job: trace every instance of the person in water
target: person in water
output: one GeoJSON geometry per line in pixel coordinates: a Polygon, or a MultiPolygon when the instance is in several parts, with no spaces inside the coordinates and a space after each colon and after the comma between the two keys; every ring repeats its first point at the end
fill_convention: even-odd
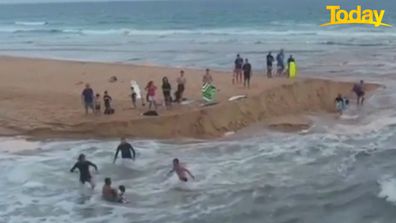
{"type": "Polygon", "coordinates": [[[98,170],[97,166],[93,163],[87,160],[86,159],[84,154],[80,154],[78,158],[78,160],[75,164],[71,169],[70,172],[74,172],[75,169],[78,168],[80,173],[80,181],[82,184],[86,184],[84,183],[87,182],[91,185],[92,189],[94,189],[95,185],[92,179],[92,178],[91,174],[89,170],[89,166],[95,167],[96,173],[98,170]]]}
{"type": "Polygon", "coordinates": [[[119,196],[118,193],[116,189],[112,188],[112,183],[111,178],[107,177],[108,178],[105,178],[103,187],[102,188],[102,198],[107,201],[116,202],[120,201],[119,200],[119,196]]]}
{"type": "Polygon", "coordinates": [[[134,149],[131,144],[128,143],[125,138],[121,138],[121,142],[119,146],[117,148],[114,158],[113,163],[115,163],[119,153],[121,150],[121,155],[122,159],[127,160],[135,160],[136,154],[135,150],[134,149]]]}
{"type": "Polygon", "coordinates": [[[188,177],[187,179],[186,172],[192,179],[196,179],[195,178],[191,173],[189,170],[182,166],[177,158],[176,157],[173,161],[173,169],[167,174],[172,174],[174,172],[176,173],[180,181],[187,182],[188,182],[188,177]]]}
{"type": "Polygon", "coordinates": [[[344,99],[341,95],[342,94],[338,94],[338,95],[335,99],[336,105],[336,109],[339,114],[342,114],[345,108],[344,99]]]}
{"type": "Polygon", "coordinates": [[[273,67],[274,57],[273,57],[271,52],[269,52],[267,56],[267,76],[268,78],[272,78],[272,71],[273,67]]]}
{"type": "Polygon", "coordinates": [[[362,79],[359,83],[355,84],[352,90],[356,95],[357,97],[357,103],[358,107],[359,105],[363,105],[365,99],[364,94],[365,96],[364,86],[364,82],[362,79]]]}
{"type": "Polygon", "coordinates": [[[124,196],[126,190],[124,185],[120,185],[118,188],[120,192],[118,196],[118,201],[121,203],[126,203],[127,201],[124,196]]]}

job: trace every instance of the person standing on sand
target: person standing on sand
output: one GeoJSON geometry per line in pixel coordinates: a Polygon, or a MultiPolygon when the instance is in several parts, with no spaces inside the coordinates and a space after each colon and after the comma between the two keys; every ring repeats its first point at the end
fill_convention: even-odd
{"type": "Polygon", "coordinates": [[[75,169],[78,168],[80,173],[80,182],[83,184],[85,184],[85,182],[88,182],[91,186],[93,190],[95,186],[95,183],[93,182],[91,174],[89,170],[89,166],[91,166],[95,168],[96,172],[98,172],[98,170],[97,166],[93,163],[85,159],[85,155],[84,154],[80,154],[78,158],[78,160],[75,164],[71,169],[70,172],[74,172],[75,169]]]}
{"type": "Polygon", "coordinates": [[[187,179],[186,172],[192,179],[196,179],[195,178],[188,169],[187,169],[180,164],[178,159],[176,157],[173,161],[173,166],[172,170],[168,173],[168,175],[173,174],[171,173],[176,172],[177,175],[180,181],[184,182],[188,182],[188,177],[187,179]]]}
{"type": "Polygon", "coordinates": [[[244,87],[250,88],[250,81],[252,69],[251,65],[246,57],[245,62],[243,66],[244,80],[244,87]]]}
{"type": "Polygon", "coordinates": [[[213,80],[213,79],[210,73],[210,71],[207,67],[206,72],[206,73],[203,77],[203,81],[202,79],[203,83],[203,85],[208,84],[212,84],[213,80]]]}
{"type": "Polygon", "coordinates": [[[232,80],[232,82],[234,85],[236,80],[236,83],[241,83],[242,81],[242,71],[243,61],[243,57],[242,59],[238,53],[234,62],[234,76],[232,80]]]}
{"type": "Polygon", "coordinates": [[[169,82],[167,77],[164,77],[162,80],[162,89],[164,97],[165,104],[166,108],[168,108],[170,107],[172,102],[171,93],[171,86],[169,82]]]}
{"type": "Polygon", "coordinates": [[[103,98],[104,102],[105,110],[104,109],[104,114],[109,115],[110,115],[114,113],[114,109],[111,107],[111,103],[112,99],[110,95],[109,95],[107,91],[105,91],[104,94],[103,98]]]}
{"type": "Polygon", "coordinates": [[[182,101],[184,94],[185,87],[186,83],[186,80],[184,76],[184,71],[182,70],[180,71],[180,75],[177,79],[177,91],[175,93],[175,101],[179,103],[180,102],[182,101]]]}
{"type": "Polygon", "coordinates": [[[94,109],[94,92],[90,86],[89,84],[86,84],[85,88],[82,93],[82,101],[85,109],[85,113],[88,114],[88,110],[91,109],[93,113],[95,112],[94,109]]]}
{"type": "Polygon", "coordinates": [[[100,115],[101,111],[101,103],[100,94],[96,94],[95,103],[95,113],[96,115],[100,115]]]}
{"type": "Polygon", "coordinates": [[[266,59],[267,61],[267,76],[268,78],[272,78],[272,71],[273,67],[274,57],[273,57],[271,52],[269,52],[266,59]]]}
{"type": "Polygon", "coordinates": [[[156,98],[156,93],[157,87],[155,86],[153,81],[149,81],[145,89],[147,92],[147,98],[149,102],[149,108],[150,112],[153,106],[155,111],[156,110],[157,110],[156,98]]]}
{"type": "Polygon", "coordinates": [[[357,97],[357,105],[360,106],[358,105],[363,105],[365,99],[364,94],[365,96],[364,82],[362,79],[360,82],[355,84],[352,90],[356,95],[357,97]]]}
{"type": "Polygon", "coordinates": [[[130,94],[132,102],[132,106],[135,110],[137,106],[136,104],[137,96],[137,95],[135,91],[134,87],[131,87],[131,96],[130,94]]]}
{"type": "Polygon", "coordinates": [[[131,160],[135,160],[136,154],[135,150],[134,149],[131,144],[128,143],[125,138],[121,138],[121,142],[117,148],[114,158],[113,163],[115,163],[118,156],[119,152],[121,152],[121,156],[123,160],[128,160],[128,162],[131,160]]]}
{"type": "Polygon", "coordinates": [[[281,76],[283,74],[285,66],[284,68],[284,52],[282,48],[279,53],[278,53],[276,57],[277,63],[277,72],[278,76],[281,76]]]}

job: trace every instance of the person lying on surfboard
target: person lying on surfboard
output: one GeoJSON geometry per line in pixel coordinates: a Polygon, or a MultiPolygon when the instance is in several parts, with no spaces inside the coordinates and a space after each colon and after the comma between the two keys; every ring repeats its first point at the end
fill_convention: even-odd
{"type": "Polygon", "coordinates": [[[177,158],[176,157],[173,161],[173,168],[168,174],[168,175],[173,173],[174,171],[178,176],[180,181],[187,182],[188,182],[188,177],[187,179],[186,172],[192,179],[196,179],[195,178],[191,173],[189,170],[182,166],[177,158]]]}

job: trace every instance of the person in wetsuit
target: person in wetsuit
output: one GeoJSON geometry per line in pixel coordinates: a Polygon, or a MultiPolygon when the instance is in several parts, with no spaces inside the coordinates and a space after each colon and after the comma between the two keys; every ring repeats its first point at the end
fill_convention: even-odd
{"type": "Polygon", "coordinates": [[[70,172],[74,172],[75,169],[78,168],[80,173],[80,181],[82,184],[86,184],[84,183],[87,182],[91,185],[92,189],[96,186],[92,180],[91,174],[89,170],[89,166],[90,166],[94,167],[97,172],[98,170],[97,166],[93,163],[85,159],[85,155],[84,154],[80,154],[78,158],[78,160],[75,164],[71,169],[70,172]]]}
{"type": "Polygon", "coordinates": [[[118,154],[121,150],[121,155],[122,159],[135,159],[136,153],[134,149],[131,144],[128,143],[125,138],[122,138],[121,141],[120,145],[118,146],[115,154],[113,163],[115,163],[118,156],[118,154]]]}
{"type": "Polygon", "coordinates": [[[173,168],[168,174],[168,175],[173,173],[175,171],[178,176],[179,180],[184,182],[188,182],[188,177],[187,179],[186,172],[192,179],[196,179],[195,178],[191,173],[189,170],[182,166],[177,158],[176,157],[173,161],[173,168]]]}

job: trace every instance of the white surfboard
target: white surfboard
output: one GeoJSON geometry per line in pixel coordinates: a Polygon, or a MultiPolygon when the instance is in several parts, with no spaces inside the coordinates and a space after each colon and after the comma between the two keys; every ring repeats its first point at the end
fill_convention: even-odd
{"type": "Polygon", "coordinates": [[[237,96],[233,96],[228,99],[230,101],[238,100],[242,99],[247,98],[247,95],[235,95],[237,96]]]}
{"type": "Polygon", "coordinates": [[[140,88],[138,84],[135,80],[131,80],[130,84],[131,86],[132,87],[133,87],[136,94],[136,98],[139,99],[143,98],[141,96],[141,92],[140,88]]]}

